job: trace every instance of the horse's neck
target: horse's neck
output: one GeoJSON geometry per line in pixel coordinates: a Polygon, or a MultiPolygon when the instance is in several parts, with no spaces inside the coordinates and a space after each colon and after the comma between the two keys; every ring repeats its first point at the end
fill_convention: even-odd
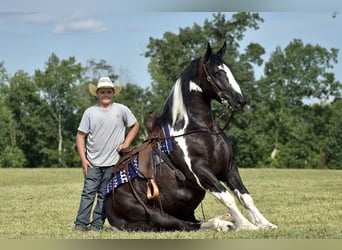
{"type": "Polygon", "coordinates": [[[202,90],[199,88],[190,87],[182,88],[183,83],[178,79],[173,88],[172,93],[166,103],[164,110],[169,118],[172,127],[175,127],[178,131],[178,129],[187,127],[189,124],[194,125],[197,127],[204,127],[213,123],[211,108],[211,103],[210,99],[205,99],[202,94],[202,90]],[[187,88],[190,91],[186,91],[187,88]],[[181,92],[185,90],[185,93],[181,92]]]}
{"type": "Polygon", "coordinates": [[[189,118],[190,116],[192,121],[193,120],[200,124],[197,125],[206,126],[213,123],[213,116],[211,108],[211,104],[210,100],[204,100],[201,96],[201,98],[197,96],[193,96],[193,98],[191,98],[191,105],[188,106],[187,111],[189,118]]]}

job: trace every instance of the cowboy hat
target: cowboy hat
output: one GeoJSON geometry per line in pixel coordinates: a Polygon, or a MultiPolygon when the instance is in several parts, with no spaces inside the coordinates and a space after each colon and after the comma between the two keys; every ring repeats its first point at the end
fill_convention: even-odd
{"type": "Polygon", "coordinates": [[[122,88],[121,84],[119,83],[118,83],[114,85],[110,78],[108,77],[101,77],[98,82],[96,87],[94,84],[89,84],[89,90],[92,96],[97,96],[97,90],[101,88],[113,88],[114,92],[114,96],[120,93],[122,88]]]}

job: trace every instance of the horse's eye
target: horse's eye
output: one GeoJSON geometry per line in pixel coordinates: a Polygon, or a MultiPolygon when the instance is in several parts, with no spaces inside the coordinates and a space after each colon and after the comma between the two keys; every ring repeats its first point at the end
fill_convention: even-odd
{"type": "Polygon", "coordinates": [[[212,72],[214,77],[215,75],[217,77],[220,73],[220,71],[219,70],[215,70],[212,72]]]}

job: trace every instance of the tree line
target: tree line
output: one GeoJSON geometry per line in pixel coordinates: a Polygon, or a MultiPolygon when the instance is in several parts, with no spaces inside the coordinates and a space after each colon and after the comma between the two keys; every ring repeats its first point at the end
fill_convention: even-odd
{"type": "MultiPolygon", "coordinates": [[[[192,27],[179,28],[178,33],[165,32],[161,39],[150,38],[144,56],[150,59],[148,69],[152,79],[151,87],[145,88],[128,82],[124,83],[123,90],[114,100],[129,106],[138,119],[140,124],[144,124],[151,110],[157,114],[161,112],[162,106],[174,83],[191,60],[204,54],[207,41],[217,50],[225,40],[229,46],[225,58],[241,88],[249,99],[247,107],[236,115],[226,131],[232,142],[235,159],[240,167],[309,168],[325,168],[342,169],[342,151],[339,145],[342,140],[342,118],[341,84],[335,77],[331,70],[337,62],[338,49],[334,48],[328,49],[307,43],[295,38],[284,48],[277,47],[268,60],[264,61],[265,50],[260,44],[250,43],[244,48],[239,47],[247,29],[259,29],[259,24],[264,21],[258,13],[234,13],[229,20],[225,14],[215,13],[210,20],[206,19],[202,25],[194,23],[192,27]],[[254,73],[257,67],[262,68],[264,73],[257,80],[254,73]]],[[[89,60],[83,64],[77,61],[73,56],[62,60],[53,52],[45,64],[45,69],[37,69],[32,76],[20,69],[12,77],[8,74],[4,62],[0,62],[0,167],[80,167],[80,162],[75,146],[75,136],[83,111],[88,107],[95,104],[97,99],[88,93],[88,83],[96,84],[100,76],[108,75],[115,82],[119,77],[115,72],[115,68],[104,60],[89,60]]],[[[230,114],[222,115],[222,107],[213,102],[214,115],[223,127],[230,114]]],[[[146,129],[142,125],[135,143],[140,144],[146,135],[146,129]]]]}

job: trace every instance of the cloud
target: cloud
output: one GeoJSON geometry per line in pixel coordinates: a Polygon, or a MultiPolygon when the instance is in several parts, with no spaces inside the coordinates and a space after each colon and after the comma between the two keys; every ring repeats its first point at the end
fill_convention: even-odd
{"type": "Polygon", "coordinates": [[[61,34],[77,32],[81,32],[85,33],[90,32],[103,32],[107,30],[106,26],[98,19],[94,15],[83,13],[58,13],[44,12],[38,13],[34,12],[32,13],[0,13],[0,25],[20,25],[29,29],[39,28],[44,27],[52,32],[56,34],[61,34]]]}
{"type": "Polygon", "coordinates": [[[20,14],[16,15],[17,21],[22,24],[47,24],[56,21],[55,16],[48,13],[29,13],[27,14],[20,14]]]}
{"type": "Polygon", "coordinates": [[[103,24],[103,23],[95,19],[91,18],[86,18],[84,19],[71,20],[69,21],[64,23],[58,24],[55,25],[53,32],[57,34],[69,33],[76,32],[103,32],[107,30],[107,29],[103,24]]]}

